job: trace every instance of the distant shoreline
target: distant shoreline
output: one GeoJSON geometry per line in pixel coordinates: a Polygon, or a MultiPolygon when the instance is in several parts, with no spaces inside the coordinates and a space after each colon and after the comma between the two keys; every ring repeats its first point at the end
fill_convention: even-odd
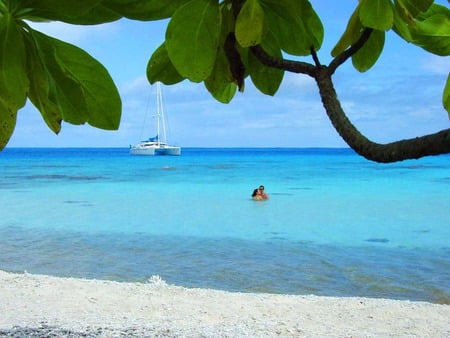
{"type": "Polygon", "coordinates": [[[267,337],[277,336],[286,337],[304,336],[313,337],[339,337],[348,336],[357,337],[380,336],[407,337],[444,337],[450,335],[450,306],[419,302],[351,297],[347,298],[240,293],[201,289],[190,289],[167,284],[158,277],[153,277],[146,283],[123,283],[107,281],[55,277],[40,275],[10,273],[0,270],[0,335],[24,333],[30,335],[34,332],[61,334],[70,333],[72,337],[87,334],[103,337],[111,336],[136,337],[147,335],[167,336],[240,337],[250,336],[267,337]]]}
{"type": "MultiPolygon", "coordinates": [[[[267,150],[275,150],[279,149],[284,150],[347,150],[351,152],[355,152],[349,147],[211,147],[189,146],[183,146],[183,149],[202,150],[202,149],[209,150],[267,150]]],[[[98,146],[94,147],[76,146],[59,146],[61,147],[53,146],[30,147],[26,146],[13,146],[11,147],[7,147],[4,149],[47,149],[96,149],[129,149],[129,146],[104,146],[100,147],[98,146]]]]}

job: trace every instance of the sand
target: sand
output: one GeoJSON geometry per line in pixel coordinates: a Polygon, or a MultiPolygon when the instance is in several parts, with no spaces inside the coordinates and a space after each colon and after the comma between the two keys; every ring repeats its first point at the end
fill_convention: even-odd
{"type": "Polygon", "coordinates": [[[24,273],[16,274],[0,271],[0,336],[28,329],[54,330],[56,335],[71,332],[78,332],[80,336],[118,337],[122,336],[197,337],[418,337],[450,337],[450,306],[428,303],[382,299],[321,297],[312,296],[236,293],[203,289],[192,289],[169,285],[155,275],[146,283],[122,283],[109,281],[62,278],[24,273]]]}

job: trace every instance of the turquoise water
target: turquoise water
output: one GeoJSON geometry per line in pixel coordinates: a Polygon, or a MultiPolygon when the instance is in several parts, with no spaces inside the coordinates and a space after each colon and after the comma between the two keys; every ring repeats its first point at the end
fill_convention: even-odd
{"type": "Polygon", "coordinates": [[[136,157],[128,155],[128,149],[7,149],[0,153],[0,270],[126,281],[144,281],[153,275],[159,275],[169,283],[191,287],[204,287],[235,291],[346,296],[363,296],[450,302],[450,215],[448,205],[450,181],[450,155],[386,165],[370,162],[345,149],[193,149],[184,149],[181,157],[136,157]],[[271,199],[265,202],[251,201],[250,194],[259,184],[264,184],[271,199]]]}

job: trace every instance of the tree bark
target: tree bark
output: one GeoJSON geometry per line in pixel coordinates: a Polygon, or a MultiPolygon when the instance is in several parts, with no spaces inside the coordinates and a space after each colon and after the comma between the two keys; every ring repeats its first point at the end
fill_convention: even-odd
{"type": "Polygon", "coordinates": [[[252,47],[251,49],[254,54],[261,62],[267,66],[276,68],[291,72],[305,74],[314,78],[318,86],[322,102],[328,116],[334,127],[347,144],[359,154],[367,159],[382,163],[388,163],[412,159],[417,159],[426,156],[438,155],[450,153],[450,129],[446,129],[436,133],[410,139],[402,140],[386,144],[381,144],[373,142],[359,132],[357,128],[350,122],[341,106],[332,81],[332,76],[336,69],[361,47],[368,38],[370,34],[371,30],[366,30],[359,41],[349,49],[333,60],[328,67],[320,65],[316,56],[315,60],[316,66],[305,62],[293,61],[274,57],[268,54],[259,46],[252,47]]]}
{"type": "Polygon", "coordinates": [[[315,79],[319,89],[322,102],[328,116],[334,127],[347,144],[359,154],[367,159],[382,163],[387,163],[401,161],[409,159],[417,159],[426,156],[445,154],[450,152],[450,129],[446,129],[436,133],[410,139],[402,140],[385,144],[381,144],[373,142],[360,133],[354,125],[350,122],[342,108],[333,85],[331,73],[327,67],[322,66],[315,74],[315,79]]]}

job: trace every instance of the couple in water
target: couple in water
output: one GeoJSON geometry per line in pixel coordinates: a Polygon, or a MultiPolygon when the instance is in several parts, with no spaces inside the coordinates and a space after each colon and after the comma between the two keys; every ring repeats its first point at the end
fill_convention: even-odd
{"type": "Polygon", "coordinates": [[[268,194],[264,192],[264,186],[262,185],[260,185],[259,188],[255,189],[254,190],[252,194],[252,199],[255,200],[268,200],[269,198],[268,194]]]}

